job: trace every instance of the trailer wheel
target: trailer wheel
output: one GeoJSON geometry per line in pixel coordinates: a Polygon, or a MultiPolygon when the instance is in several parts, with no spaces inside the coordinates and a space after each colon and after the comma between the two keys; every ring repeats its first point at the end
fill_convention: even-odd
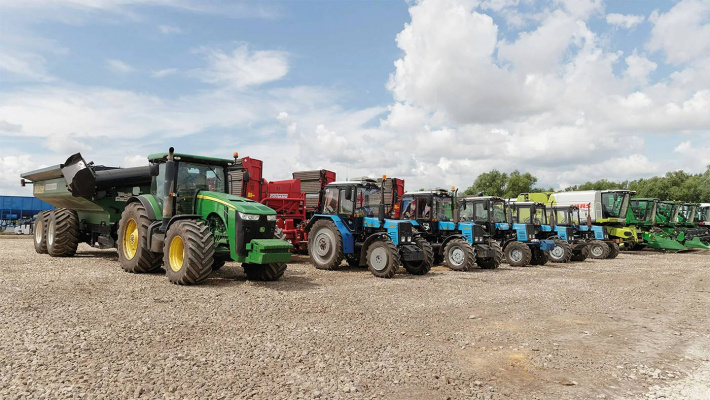
{"type": "Polygon", "coordinates": [[[144,273],[154,271],[161,267],[161,253],[157,253],[151,252],[147,245],[148,228],[153,221],[149,219],[145,207],[139,202],[134,202],[127,205],[123,212],[118,228],[117,237],[117,248],[119,260],[122,269],[128,272],[135,273],[144,273]]]}
{"type": "Polygon", "coordinates": [[[337,269],[340,265],[344,257],[343,249],[342,236],[340,232],[331,220],[322,219],[315,222],[310,230],[309,239],[309,252],[311,261],[317,269],[330,270],[337,269]]]}
{"type": "Polygon", "coordinates": [[[468,271],[474,268],[476,265],[475,251],[469,243],[461,239],[452,239],[445,246],[443,255],[444,257],[444,265],[454,271],[468,271]]]}
{"type": "Polygon", "coordinates": [[[607,259],[613,259],[617,257],[619,255],[620,249],[618,244],[614,242],[606,244],[609,246],[610,251],[607,257],[607,259]]]}
{"type": "Polygon", "coordinates": [[[49,215],[46,231],[47,235],[46,241],[48,254],[53,257],[61,257],[74,256],[78,247],[79,239],[79,223],[77,214],[74,210],[70,210],[65,208],[60,208],[52,211],[49,215]]]}
{"type": "Polygon", "coordinates": [[[407,272],[413,275],[424,275],[428,273],[433,265],[434,261],[434,255],[432,245],[418,234],[414,235],[413,239],[416,245],[423,251],[424,255],[423,260],[417,261],[402,261],[403,266],[407,272]]]}
{"type": "Polygon", "coordinates": [[[34,233],[34,246],[37,253],[42,254],[48,254],[46,236],[47,217],[48,211],[42,211],[37,214],[33,229],[34,233]]]}
{"type": "Polygon", "coordinates": [[[541,265],[539,266],[545,265],[548,261],[548,257],[545,251],[538,249],[540,248],[536,248],[532,250],[532,257],[530,263],[532,265],[541,265]]]}
{"type": "Polygon", "coordinates": [[[579,250],[574,251],[572,256],[570,260],[573,261],[578,262],[586,260],[589,254],[589,248],[588,246],[584,246],[579,250]]]}
{"type": "Polygon", "coordinates": [[[546,254],[549,260],[554,263],[565,263],[569,262],[573,254],[572,246],[567,241],[559,239],[554,239],[555,247],[551,250],[546,251],[546,254]]]}
{"type": "Polygon", "coordinates": [[[396,246],[389,240],[376,240],[370,244],[367,250],[367,264],[370,272],[377,277],[384,278],[392,278],[395,274],[401,263],[399,252],[396,246]]]}
{"type": "Polygon", "coordinates": [[[504,257],[503,255],[503,251],[500,246],[497,242],[493,241],[491,247],[494,251],[495,255],[491,259],[490,257],[486,258],[477,259],[477,264],[483,269],[494,269],[498,268],[503,261],[504,257]]]}
{"type": "Polygon", "coordinates": [[[608,244],[602,241],[596,240],[589,243],[589,254],[591,258],[596,259],[604,259],[608,257],[610,250],[608,244]]]}
{"type": "Polygon", "coordinates": [[[515,241],[508,244],[504,249],[504,254],[506,261],[510,266],[519,267],[525,266],[530,264],[532,257],[532,253],[528,245],[524,243],[515,241]]]}
{"type": "Polygon", "coordinates": [[[247,279],[255,281],[275,281],[281,278],[284,274],[287,268],[287,263],[282,263],[260,264],[243,263],[242,266],[247,277],[247,279]]]}
{"type": "Polygon", "coordinates": [[[212,266],[214,262],[214,247],[213,236],[207,225],[197,220],[178,220],[169,227],[164,244],[163,259],[167,276],[170,282],[181,285],[191,285],[199,283],[206,279],[212,270],[212,266]]]}

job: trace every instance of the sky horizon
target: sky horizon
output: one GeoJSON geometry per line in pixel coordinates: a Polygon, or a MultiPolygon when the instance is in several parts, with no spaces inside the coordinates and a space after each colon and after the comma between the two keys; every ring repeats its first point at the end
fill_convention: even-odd
{"type": "Polygon", "coordinates": [[[539,178],[537,186],[559,188],[600,179],[623,180],[646,178],[679,169],[699,174],[710,164],[710,0],[644,1],[558,0],[285,1],[169,0],[6,0],[0,3],[0,195],[32,195],[31,188],[20,188],[20,173],[64,162],[76,151],[97,164],[126,167],[146,165],[148,154],[167,151],[172,145],[178,152],[228,158],[234,153],[263,160],[266,180],[289,179],[294,171],[322,168],[337,171],[339,180],[360,176],[396,176],[406,180],[407,188],[469,187],[480,173],[492,170],[529,172],[539,178]]]}

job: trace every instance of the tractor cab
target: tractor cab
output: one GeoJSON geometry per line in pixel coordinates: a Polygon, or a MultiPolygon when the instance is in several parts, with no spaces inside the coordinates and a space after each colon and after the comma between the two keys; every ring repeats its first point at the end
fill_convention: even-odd
{"type": "Polygon", "coordinates": [[[653,226],[656,222],[656,216],[658,205],[658,199],[654,198],[631,198],[629,205],[629,209],[627,218],[627,222],[643,226],[653,226]]]}
{"type": "Polygon", "coordinates": [[[678,202],[670,201],[659,201],[657,206],[656,221],[660,225],[673,227],[677,225],[678,215],[680,207],[678,202]]]}
{"type": "Polygon", "coordinates": [[[459,220],[462,222],[473,222],[483,226],[489,234],[494,235],[496,231],[510,231],[510,218],[508,206],[505,199],[493,196],[473,197],[462,197],[458,204],[459,214],[459,220]]]}
{"type": "Polygon", "coordinates": [[[402,213],[402,219],[408,219],[416,221],[426,232],[434,232],[443,227],[436,222],[452,222],[446,225],[454,225],[453,216],[453,199],[451,194],[447,191],[443,189],[405,193],[401,200],[401,204],[400,209],[402,213]]]}
{"type": "Polygon", "coordinates": [[[548,220],[545,206],[543,203],[533,202],[516,202],[518,201],[510,203],[513,218],[512,219],[514,224],[532,224],[536,229],[540,229],[544,226],[548,226],[548,220]]]}
{"type": "Polygon", "coordinates": [[[701,203],[696,212],[695,221],[701,226],[710,226],[710,204],[706,203],[701,203]]]}
{"type": "Polygon", "coordinates": [[[696,211],[699,205],[700,204],[694,203],[684,203],[680,205],[678,215],[678,222],[683,225],[692,227],[696,225],[695,221],[696,211]]]}

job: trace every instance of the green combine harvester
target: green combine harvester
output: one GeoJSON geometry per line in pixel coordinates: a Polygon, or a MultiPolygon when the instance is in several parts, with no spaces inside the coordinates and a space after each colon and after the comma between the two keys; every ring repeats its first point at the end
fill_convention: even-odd
{"type": "Polygon", "coordinates": [[[699,204],[695,203],[686,203],[674,201],[659,201],[656,216],[656,223],[662,231],[674,237],[687,248],[710,249],[710,236],[704,227],[699,227],[694,221],[696,210],[699,204]]]}
{"type": "Polygon", "coordinates": [[[657,214],[659,199],[653,198],[631,198],[630,205],[627,214],[627,223],[636,226],[642,234],[642,241],[630,250],[638,250],[647,246],[659,250],[667,252],[674,252],[683,251],[689,249],[679,240],[678,235],[673,234],[662,229],[657,223],[657,214]]]}
{"type": "Polygon", "coordinates": [[[126,169],[92,165],[86,162],[78,152],[62,164],[22,174],[22,186],[29,180],[34,184],[34,195],[58,208],[39,214],[35,226],[35,250],[56,257],[75,255],[79,242],[102,248],[117,248],[121,267],[128,272],[139,273],[154,271],[163,266],[170,281],[177,284],[196,284],[206,279],[212,270],[220,269],[228,260],[241,262],[247,278],[254,280],[277,280],[283,275],[290,257],[291,244],[278,238],[275,210],[256,202],[228,194],[228,169],[234,165],[232,160],[175,153],[172,147],[169,152],[149,155],[149,166],[126,169]]]}

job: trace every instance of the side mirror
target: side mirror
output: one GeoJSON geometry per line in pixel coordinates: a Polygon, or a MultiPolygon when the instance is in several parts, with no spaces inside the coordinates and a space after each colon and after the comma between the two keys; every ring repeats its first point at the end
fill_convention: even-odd
{"type": "Polygon", "coordinates": [[[151,177],[155,177],[159,175],[159,164],[155,163],[151,163],[149,167],[149,172],[151,177]]]}
{"type": "Polygon", "coordinates": [[[243,182],[246,183],[250,181],[250,175],[248,171],[245,171],[243,175],[243,182]]]}

